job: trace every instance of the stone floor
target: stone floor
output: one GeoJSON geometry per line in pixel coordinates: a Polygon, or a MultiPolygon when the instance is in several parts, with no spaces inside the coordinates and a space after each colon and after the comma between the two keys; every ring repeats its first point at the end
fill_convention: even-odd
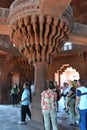
{"type": "MultiPolygon", "coordinates": [[[[0,130],[43,130],[43,124],[42,124],[39,122],[33,120],[29,121],[28,120],[26,125],[19,125],[18,122],[20,119],[20,105],[19,105],[15,107],[14,107],[11,105],[0,105],[0,130]]],[[[62,102],[62,98],[59,103],[59,113],[57,113],[58,127],[59,129],[57,130],[66,130],[64,129],[71,130],[79,130],[79,128],[75,127],[73,127],[69,126],[69,124],[71,121],[70,116],[63,111],[63,104],[60,102],[62,102]]]]}

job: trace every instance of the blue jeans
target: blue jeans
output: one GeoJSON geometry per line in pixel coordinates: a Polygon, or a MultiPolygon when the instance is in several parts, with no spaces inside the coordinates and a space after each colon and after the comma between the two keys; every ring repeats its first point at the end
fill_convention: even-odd
{"type": "Polygon", "coordinates": [[[80,110],[79,108],[80,120],[80,130],[87,130],[87,109],[83,110],[80,110]]]}

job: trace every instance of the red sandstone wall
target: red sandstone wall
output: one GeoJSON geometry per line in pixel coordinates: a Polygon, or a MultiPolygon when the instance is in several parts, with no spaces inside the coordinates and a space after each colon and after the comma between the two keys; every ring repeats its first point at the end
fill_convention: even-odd
{"type": "Polygon", "coordinates": [[[30,84],[34,79],[34,75],[33,71],[30,71],[29,75],[27,78],[25,73],[17,63],[15,58],[14,60],[13,60],[6,64],[7,63],[3,63],[1,68],[3,69],[1,69],[2,73],[0,77],[0,103],[7,103],[5,104],[10,103],[12,103],[12,97],[10,97],[10,93],[11,83],[11,77],[12,73],[19,73],[19,82],[20,92],[18,97],[20,101],[21,94],[23,89],[22,88],[23,84],[25,81],[29,81],[30,84]]]}

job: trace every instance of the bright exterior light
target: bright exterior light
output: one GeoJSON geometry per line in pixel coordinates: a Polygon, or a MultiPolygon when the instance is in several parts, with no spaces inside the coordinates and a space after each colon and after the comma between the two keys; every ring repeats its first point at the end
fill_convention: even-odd
{"type": "Polygon", "coordinates": [[[72,48],[72,43],[70,42],[66,42],[64,45],[63,50],[65,51],[73,49],[72,48]]]}
{"type": "Polygon", "coordinates": [[[15,44],[12,45],[15,47],[15,44]]]}

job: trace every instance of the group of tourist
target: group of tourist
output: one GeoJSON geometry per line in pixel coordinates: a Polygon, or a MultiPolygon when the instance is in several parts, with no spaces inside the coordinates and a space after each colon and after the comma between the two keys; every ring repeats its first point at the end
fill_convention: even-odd
{"type": "MultiPolygon", "coordinates": [[[[64,82],[62,89],[62,92],[60,96],[59,86],[56,83],[51,81],[47,82],[47,86],[46,90],[44,90],[41,94],[41,108],[43,117],[44,125],[45,130],[49,130],[51,129],[50,127],[54,128],[52,129],[54,130],[58,130],[57,121],[58,103],[58,101],[62,95],[64,98],[64,110],[69,113],[72,119],[71,126],[79,126],[80,128],[80,130],[87,130],[87,88],[86,88],[84,83],[83,80],[79,79],[79,80],[72,81],[64,82]]],[[[34,84],[31,85],[31,89],[32,90],[30,91],[28,82],[25,82],[23,86],[24,91],[23,92],[21,98],[21,121],[17,122],[20,124],[25,124],[26,122],[25,123],[26,118],[26,114],[28,114],[29,118],[29,121],[31,118],[31,111],[29,107],[29,106],[31,102],[30,98],[31,91],[34,93],[35,91],[34,84]]],[[[13,90],[10,91],[12,91],[17,87],[15,83],[13,90]]],[[[19,90],[15,91],[15,93],[18,93],[19,90]]],[[[14,104],[14,99],[13,101],[13,106],[14,104]]]]}
{"type": "Polygon", "coordinates": [[[75,81],[70,81],[69,79],[68,83],[64,82],[63,86],[63,90],[62,95],[64,98],[64,109],[66,113],[67,111],[68,115],[69,113],[72,119],[72,122],[70,124],[71,126],[75,125],[74,126],[78,125],[79,121],[76,115],[75,110],[76,95],[76,90],[77,86],[75,81]]]}
{"type": "Polygon", "coordinates": [[[84,81],[80,79],[79,80],[75,81],[77,80],[73,81],[68,81],[68,82],[63,84],[63,90],[62,95],[64,98],[64,108],[65,112],[69,113],[72,119],[72,123],[69,125],[74,126],[80,126],[80,130],[87,130],[87,87],[85,85],[84,81]]]}
{"type": "MultiPolygon", "coordinates": [[[[64,109],[66,113],[67,111],[70,115],[72,119],[72,123],[71,121],[70,126],[80,127],[80,130],[87,130],[87,87],[85,85],[84,81],[80,79],[78,80],[71,81],[69,80],[66,84],[66,81],[63,85],[63,89],[62,87],[63,90],[61,96],[65,97],[64,98],[64,107],[65,105],[64,109]]],[[[41,102],[42,114],[43,114],[45,130],[50,130],[51,125],[53,129],[54,130],[58,130],[57,123],[57,113],[56,109],[57,105],[56,103],[57,99],[57,94],[55,90],[56,87],[55,86],[53,83],[54,82],[49,82],[48,85],[48,89],[43,91],[41,94],[41,102]],[[51,122],[52,124],[52,125],[50,124],[51,122]]]]}

